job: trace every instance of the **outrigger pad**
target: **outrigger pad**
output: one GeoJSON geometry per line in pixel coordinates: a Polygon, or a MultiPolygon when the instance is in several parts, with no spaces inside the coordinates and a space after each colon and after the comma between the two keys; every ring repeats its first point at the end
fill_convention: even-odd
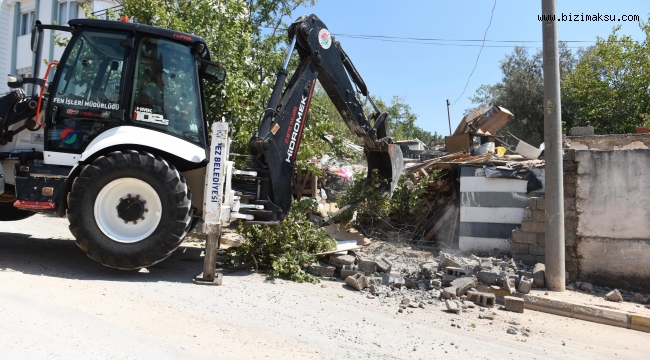
{"type": "Polygon", "coordinates": [[[367,159],[368,167],[368,178],[369,180],[374,169],[378,170],[379,180],[388,180],[388,184],[383,184],[380,188],[381,191],[389,192],[391,196],[398,183],[399,178],[403,171],[404,162],[403,161],[403,155],[399,145],[393,144],[381,144],[379,148],[371,150],[364,146],[364,151],[367,159]]]}

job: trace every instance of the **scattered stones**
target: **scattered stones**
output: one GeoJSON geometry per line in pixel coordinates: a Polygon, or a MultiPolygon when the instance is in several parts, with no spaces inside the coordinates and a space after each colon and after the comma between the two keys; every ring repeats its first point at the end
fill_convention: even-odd
{"type": "Polygon", "coordinates": [[[369,293],[366,297],[369,299],[373,299],[376,297],[374,295],[370,294],[369,293]]]}
{"type": "Polygon", "coordinates": [[[540,287],[545,287],[545,265],[541,263],[536,263],[533,269],[533,281],[535,286],[540,287]]]}
{"type": "Polygon", "coordinates": [[[463,301],[462,303],[464,308],[475,308],[475,304],[473,302],[469,301],[463,301]]]}
{"type": "Polygon", "coordinates": [[[362,274],[357,273],[351,276],[348,276],[345,281],[347,285],[355,289],[360,291],[366,288],[367,284],[366,277],[362,274]]]}
{"type": "Polygon", "coordinates": [[[334,277],[334,272],[335,274],[336,267],[333,266],[328,264],[326,264],[321,266],[321,276],[324,277],[334,277]]]}
{"type": "Polygon", "coordinates": [[[430,283],[429,282],[431,288],[440,289],[442,285],[442,283],[440,279],[433,279],[435,280],[431,280],[430,283]]]}
{"type": "Polygon", "coordinates": [[[616,302],[620,302],[624,301],[622,296],[620,292],[616,289],[612,291],[605,295],[605,299],[611,301],[616,302]]]}
{"type": "Polygon", "coordinates": [[[445,303],[448,310],[449,311],[453,313],[460,313],[461,309],[455,301],[451,300],[446,300],[445,303]]]}
{"type": "Polygon", "coordinates": [[[479,315],[479,319],[481,319],[494,320],[496,316],[494,313],[480,313],[479,315]]]}
{"type": "Polygon", "coordinates": [[[508,322],[508,324],[513,325],[520,325],[520,323],[515,319],[510,319],[508,322]]]}
{"type": "Polygon", "coordinates": [[[511,296],[505,296],[504,298],[505,308],[506,310],[515,312],[522,313],[524,312],[525,304],[524,300],[520,298],[511,296]]]}
{"type": "Polygon", "coordinates": [[[527,294],[531,291],[533,283],[533,279],[522,276],[520,282],[519,281],[518,291],[522,293],[527,294]]]}
{"type": "Polygon", "coordinates": [[[404,280],[401,276],[397,276],[389,273],[383,273],[381,274],[382,278],[382,285],[391,285],[396,287],[400,287],[404,285],[404,280]]]}
{"type": "Polygon", "coordinates": [[[587,292],[593,292],[594,288],[592,284],[587,282],[584,282],[580,284],[579,289],[584,291],[587,292]]]}
{"type": "Polygon", "coordinates": [[[409,307],[413,308],[417,308],[419,307],[419,303],[417,303],[413,301],[409,301],[408,306],[409,307]]]}
{"type": "Polygon", "coordinates": [[[650,304],[650,296],[646,297],[643,295],[639,293],[635,293],[634,298],[634,302],[636,302],[642,304],[650,304]]]}
{"type": "Polygon", "coordinates": [[[510,327],[507,329],[507,333],[510,334],[516,335],[517,333],[517,329],[514,327],[510,327]]]}
{"type": "Polygon", "coordinates": [[[429,262],[431,263],[426,263],[421,266],[421,270],[422,274],[426,279],[430,279],[434,278],[439,267],[439,264],[436,262],[429,262]]]}

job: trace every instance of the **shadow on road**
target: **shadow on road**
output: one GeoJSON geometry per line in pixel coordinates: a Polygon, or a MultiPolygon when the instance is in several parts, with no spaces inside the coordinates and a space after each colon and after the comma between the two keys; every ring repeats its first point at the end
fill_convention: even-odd
{"type": "MultiPolygon", "coordinates": [[[[0,232],[0,271],[13,271],[33,275],[55,277],[82,280],[96,280],[142,282],[167,282],[192,283],[192,279],[202,271],[203,263],[202,248],[192,243],[185,243],[168,258],[157,264],[147,268],[148,272],[133,270],[120,270],[106,267],[91,259],[75,244],[74,240],[64,239],[49,239],[33,237],[22,233],[0,232]]],[[[243,276],[251,274],[245,270],[240,272],[223,274],[227,276],[243,276]]]]}

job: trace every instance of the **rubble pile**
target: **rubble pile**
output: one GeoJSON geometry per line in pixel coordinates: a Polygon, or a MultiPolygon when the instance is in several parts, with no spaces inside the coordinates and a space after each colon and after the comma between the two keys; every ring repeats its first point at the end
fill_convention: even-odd
{"type": "MultiPolygon", "coordinates": [[[[506,256],[500,257],[464,257],[442,252],[435,256],[431,253],[396,247],[386,249],[391,246],[385,242],[372,249],[352,251],[341,254],[331,254],[327,260],[328,264],[314,264],[307,270],[316,275],[324,268],[335,268],[334,274],[344,280],[347,286],[361,292],[371,299],[377,298],[386,303],[394,303],[399,307],[398,312],[420,308],[425,308],[430,305],[444,305],[449,312],[454,313],[465,312],[478,307],[485,308],[496,307],[497,297],[505,299],[505,310],[523,313],[523,300],[515,295],[528,293],[533,287],[544,286],[544,266],[529,267],[506,256]]],[[[496,315],[481,312],[480,318],[490,319],[496,315]]]]}

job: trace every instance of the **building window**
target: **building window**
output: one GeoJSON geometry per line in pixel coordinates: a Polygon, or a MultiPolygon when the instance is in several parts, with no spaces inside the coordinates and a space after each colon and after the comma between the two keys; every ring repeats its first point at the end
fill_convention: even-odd
{"type": "Polygon", "coordinates": [[[22,13],[21,20],[21,35],[26,35],[30,34],[34,26],[35,22],[35,11],[30,11],[28,12],[22,13]]]}
{"type": "Polygon", "coordinates": [[[66,25],[69,19],[68,18],[68,2],[60,2],[58,5],[58,20],[57,20],[59,25],[66,25]]]}

